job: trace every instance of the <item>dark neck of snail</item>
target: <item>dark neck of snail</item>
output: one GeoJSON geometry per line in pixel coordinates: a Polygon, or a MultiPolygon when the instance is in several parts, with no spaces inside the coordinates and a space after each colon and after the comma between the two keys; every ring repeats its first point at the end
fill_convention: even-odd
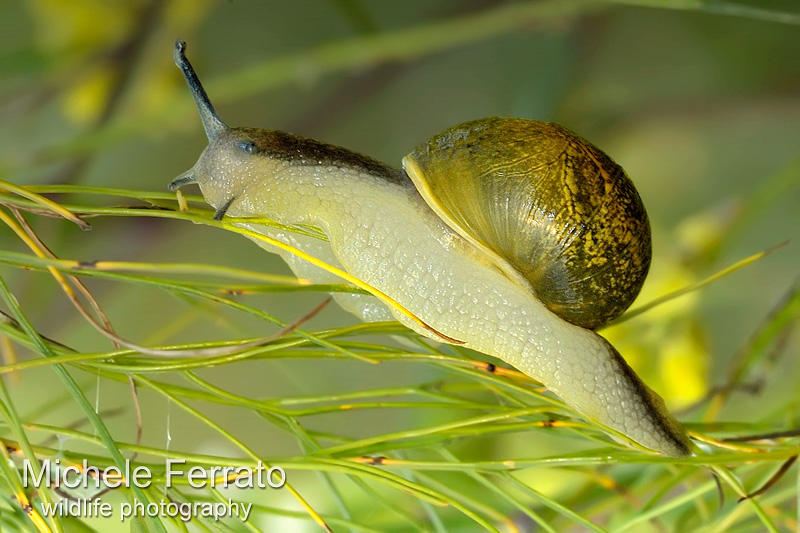
{"type": "Polygon", "coordinates": [[[402,169],[394,168],[370,157],[342,147],[280,131],[255,128],[233,128],[230,133],[251,140],[257,145],[253,156],[270,158],[298,166],[314,166],[344,168],[351,168],[397,185],[414,187],[409,178],[402,169]]]}

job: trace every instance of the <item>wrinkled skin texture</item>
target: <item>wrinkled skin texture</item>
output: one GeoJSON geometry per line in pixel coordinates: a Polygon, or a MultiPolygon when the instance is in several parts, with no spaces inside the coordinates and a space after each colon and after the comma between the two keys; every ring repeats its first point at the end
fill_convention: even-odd
{"type": "MultiPolygon", "coordinates": [[[[310,224],[323,230],[331,243],[286,235],[264,226],[248,225],[252,229],[287,241],[312,253],[322,254],[353,275],[387,294],[439,332],[463,342],[468,347],[501,359],[539,381],[588,418],[599,423],[649,449],[672,457],[691,454],[685,431],[667,411],[661,398],[647,388],[608,342],[594,332],[571,324],[552,313],[532,294],[498,269],[487,255],[449,228],[427,205],[404,173],[348,150],[270,130],[239,128],[224,130],[213,139],[194,168],[174,184],[197,181],[208,203],[229,216],[265,216],[285,224],[310,224]]],[[[386,319],[387,309],[368,296],[344,296],[345,307],[368,320],[386,319]]],[[[288,262],[304,278],[320,273],[292,259],[288,262]]],[[[411,329],[430,337],[430,333],[398,313],[395,318],[411,329]]]]}

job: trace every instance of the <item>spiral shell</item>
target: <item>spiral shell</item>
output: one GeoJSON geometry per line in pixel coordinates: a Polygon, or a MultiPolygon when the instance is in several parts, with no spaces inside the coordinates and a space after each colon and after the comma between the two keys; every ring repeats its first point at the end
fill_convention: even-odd
{"type": "Polygon", "coordinates": [[[633,184],[622,168],[600,150],[576,134],[557,124],[521,119],[492,117],[465,123],[451,128],[433,137],[403,159],[404,168],[427,203],[451,228],[485,252],[488,260],[533,293],[552,311],[570,323],[595,330],[620,315],[636,298],[648,272],[651,259],[650,226],[644,206],[633,184]]]}

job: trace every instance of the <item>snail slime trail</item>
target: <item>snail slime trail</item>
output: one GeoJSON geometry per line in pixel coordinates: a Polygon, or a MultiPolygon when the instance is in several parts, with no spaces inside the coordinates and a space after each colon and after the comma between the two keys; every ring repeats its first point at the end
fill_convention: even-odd
{"type": "MultiPolygon", "coordinates": [[[[651,254],[649,221],[639,195],[622,168],[596,147],[559,125],[529,120],[491,117],[457,125],[423,143],[403,159],[403,171],[352,151],[279,131],[251,128],[228,128],[217,115],[184,53],[186,44],[177,41],[174,58],[186,77],[210,142],[193,168],[172,181],[170,189],[197,182],[206,201],[216,209],[215,217],[266,217],[286,225],[303,224],[317,227],[327,235],[328,242],[255,224],[239,225],[284,242],[341,269],[388,295],[432,328],[474,350],[502,359],[546,386],[583,415],[644,448],[669,456],[689,456],[692,446],[683,428],[665,408],[663,400],[643,383],[612,346],[593,330],[620,315],[635,299],[648,271],[651,254]]],[[[395,319],[422,335],[441,341],[434,333],[370,295],[334,294],[341,306],[366,321],[395,319]]],[[[286,252],[279,252],[298,276],[322,283],[337,283],[338,277],[286,252]]],[[[273,253],[274,247],[255,241],[273,253]]]]}

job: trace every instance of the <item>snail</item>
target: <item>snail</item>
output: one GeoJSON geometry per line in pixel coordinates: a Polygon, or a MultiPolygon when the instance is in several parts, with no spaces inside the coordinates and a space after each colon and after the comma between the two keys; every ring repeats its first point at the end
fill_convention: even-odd
{"type": "MultiPolygon", "coordinates": [[[[291,245],[346,272],[386,294],[421,320],[417,322],[367,294],[337,294],[341,306],[367,321],[396,319],[424,336],[457,343],[502,360],[543,384],[582,415],[645,449],[672,457],[691,455],[692,446],[683,427],[667,410],[662,399],[644,384],[611,344],[593,330],[620,315],[639,293],[651,262],[650,224],[637,191],[623,169],[586,140],[556,124],[513,118],[486,118],[455,126],[431,138],[404,158],[401,170],[349,150],[280,131],[250,128],[228,128],[217,115],[185,54],[185,43],[177,41],[173,58],[186,77],[210,143],[192,169],[172,181],[170,189],[197,182],[206,201],[216,209],[215,217],[265,217],[286,225],[307,225],[321,229],[328,241],[253,223],[238,224],[291,245]]],[[[335,276],[289,253],[281,253],[297,275],[323,283],[336,282],[335,276]]]]}

